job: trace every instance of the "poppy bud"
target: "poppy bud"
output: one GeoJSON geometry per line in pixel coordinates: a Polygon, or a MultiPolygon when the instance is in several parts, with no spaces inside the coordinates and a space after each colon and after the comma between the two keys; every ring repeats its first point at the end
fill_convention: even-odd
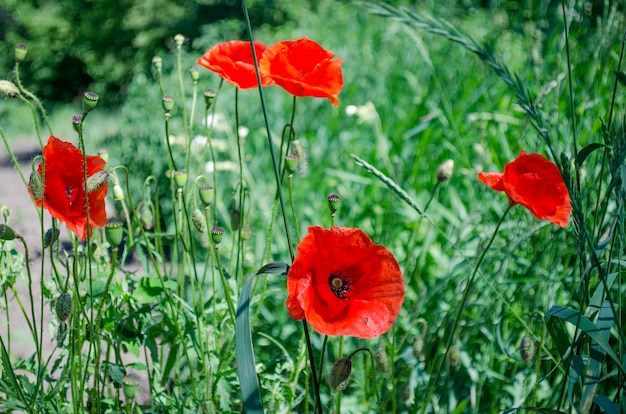
{"type": "Polygon", "coordinates": [[[213,242],[217,248],[218,244],[219,245],[223,238],[224,231],[223,228],[219,227],[215,227],[211,229],[211,235],[213,242]]]}
{"type": "Polygon", "coordinates": [[[453,173],[454,167],[454,161],[451,159],[447,159],[438,167],[436,175],[439,183],[446,181],[450,179],[453,173]]]}
{"type": "Polygon", "coordinates": [[[192,217],[191,217],[193,225],[194,225],[198,232],[203,233],[206,231],[206,226],[204,217],[203,213],[198,209],[195,209],[192,213],[192,217]]]}
{"type": "Polygon", "coordinates": [[[44,240],[43,247],[46,248],[50,246],[58,239],[60,232],[57,228],[51,228],[46,231],[46,232],[44,236],[44,240]]]}
{"type": "Polygon", "coordinates": [[[20,62],[24,60],[27,54],[27,46],[21,43],[17,43],[19,44],[16,44],[14,52],[15,52],[15,61],[20,62]]]}
{"type": "Polygon", "coordinates": [[[185,41],[185,36],[181,34],[178,34],[174,36],[174,41],[177,48],[180,48],[183,44],[185,41]]]}
{"type": "Polygon", "coordinates": [[[67,292],[62,292],[57,299],[55,306],[56,315],[61,322],[65,322],[71,314],[72,310],[72,296],[67,292]]]}
{"type": "Polygon", "coordinates": [[[214,188],[211,186],[203,186],[199,188],[199,195],[201,200],[205,207],[211,205],[213,202],[214,192],[214,188]]]}
{"type": "Polygon", "coordinates": [[[141,205],[138,209],[141,223],[145,230],[150,230],[154,227],[154,217],[152,209],[152,202],[149,202],[141,205]]]}
{"type": "Polygon", "coordinates": [[[389,361],[388,356],[384,348],[378,348],[374,353],[374,359],[375,365],[377,370],[381,372],[387,372],[389,369],[389,361]]]}
{"type": "Polygon", "coordinates": [[[4,224],[0,224],[0,240],[8,241],[14,239],[18,236],[17,235],[14,230],[10,227],[4,224]]]}
{"type": "Polygon", "coordinates": [[[100,170],[91,176],[87,178],[86,187],[88,194],[102,187],[108,181],[109,173],[104,170],[100,170]]]}
{"type": "Polygon", "coordinates": [[[83,98],[83,113],[85,114],[89,112],[94,108],[95,108],[98,102],[99,98],[99,97],[96,93],[89,91],[88,91],[84,93],[83,98]]]}
{"type": "Polygon", "coordinates": [[[152,59],[152,64],[157,71],[158,72],[160,72],[162,68],[162,58],[159,56],[154,56],[152,59]]]}
{"type": "Polygon", "coordinates": [[[18,88],[14,83],[7,80],[0,80],[0,95],[6,98],[10,98],[12,99],[19,98],[20,94],[20,92],[18,88]]]}
{"type": "Polygon", "coordinates": [[[115,201],[121,201],[125,198],[123,190],[120,185],[116,184],[113,187],[113,197],[115,201]]]}
{"type": "Polygon", "coordinates": [[[80,132],[80,125],[82,121],[83,116],[80,114],[76,114],[74,115],[73,115],[71,120],[72,124],[73,127],[76,132],[80,132]]]}
{"type": "Polygon", "coordinates": [[[41,176],[38,171],[32,171],[29,178],[29,188],[33,198],[37,201],[41,200],[43,196],[44,190],[43,184],[41,176]]]}
{"type": "Polygon", "coordinates": [[[205,105],[206,103],[207,108],[209,108],[213,102],[216,96],[216,92],[213,90],[209,89],[204,92],[205,105]]]}
{"type": "Polygon", "coordinates": [[[533,337],[529,335],[524,335],[522,339],[520,344],[519,349],[520,356],[523,361],[527,363],[531,362],[535,357],[537,353],[537,343],[533,337]]]}
{"type": "Polygon", "coordinates": [[[109,154],[108,150],[104,149],[100,149],[99,151],[98,149],[97,155],[105,161],[105,163],[108,162],[108,158],[109,154]]]}
{"type": "Polygon", "coordinates": [[[112,247],[116,247],[120,245],[122,241],[123,237],[123,223],[117,219],[111,218],[105,225],[105,235],[108,242],[112,247]]]}
{"type": "Polygon", "coordinates": [[[196,67],[192,67],[189,71],[190,76],[192,80],[192,81],[197,82],[199,78],[199,72],[197,68],[196,67]]]}
{"type": "Polygon", "coordinates": [[[137,389],[139,384],[138,379],[131,375],[127,375],[122,378],[123,392],[126,400],[132,400],[135,398],[137,389]]]}
{"type": "Polygon", "coordinates": [[[334,194],[332,194],[328,196],[328,206],[332,216],[334,216],[336,212],[339,208],[341,203],[341,199],[338,195],[334,194]]]}
{"type": "Polygon", "coordinates": [[[342,390],[346,388],[348,384],[351,371],[352,364],[349,358],[342,358],[336,362],[331,371],[329,380],[329,384],[332,390],[342,390]]]}
{"type": "Polygon", "coordinates": [[[297,170],[299,158],[295,155],[292,154],[285,157],[285,166],[287,171],[291,176],[297,170]]]}
{"type": "Polygon", "coordinates": [[[166,112],[170,112],[173,109],[174,105],[174,101],[172,97],[167,95],[165,96],[163,96],[162,101],[163,108],[166,112]]]}
{"type": "Polygon", "coordinates": [[[241,220],[241,214],[240,210],[232,208],[230,211],[231,229],[234,231],[238,230],[240,226],[241,220]]]}
{"type": "Polygon", "coordinates": [[[182,188],[186,185],[188,177],[188,175],[186,171],[182,170],[178,170],[174,172],[174,181],[176,185],[178,188],[182,188]]]}

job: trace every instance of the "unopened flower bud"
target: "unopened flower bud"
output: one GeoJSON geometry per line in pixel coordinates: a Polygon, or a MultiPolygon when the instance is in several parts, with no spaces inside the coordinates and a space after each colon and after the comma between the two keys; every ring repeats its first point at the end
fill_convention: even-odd
{"type": "Polygon", "coordinates": [[[123,392],[125,397],[127,401],[134,400],[137,390],[139,384],[139,380],[135,377],[131,375],[127,375],[122,378],[123,392]]]}
{"type": "Polygon", "coordinates": [[[116,183],[113,187],[113,197],[115,201],[121,201],[125,198],[123,190],[121,186],[117,184],[116,183]]]}
{"type": "Polygon", "coordinates": [[[162,58],[159,56],[154,56],[152,59],[152,64],[157,71],[160,72],[162,68],[162,58]]]}
{"type": "Polygon", "coordinates": [[[192,80],[192,81],[196,82],[199,78],[199,72],[197,67],[192,67],[189,71],[190,76],[192,80]]]}
{"type": "Polygon", "coordinates": [[[213,90],[209,89],[205,91],[204,94],[205,103],[207,107],[210,107],[214,100],[216,96],[216,92],[213,90]]]}
{"type": "Polygon", "coordinates": [[[437,181],[440,183],[446,181],[450,179],[453,173],[454,167],[454,161],[451,159],[447,159],[438,167],[437,172],[437,181]]]}
{"type": "Polygon", "coordinates": [[[336,362],[331,371],[329,379],[329,384],[332,390],[342,390],[346,388],[348,384],[352,366],[350,359],[346,358],[342,358],[336,362]]]}
{"type": "Polygon", "coordinates": [[[166,112],[170,112],[173,109],[174,105],[174,101],[172,97],[167,95],[165,96],[163,96],[162,101],[163,108],[166,112]]]}
{"type": "Polygon", "coordinates": [[[152,209],[152,202],[149,202],[145,204],[142,203],[140,207],[138,208],[140,220],[143,227],[147,230],[151,230],[154,226],[154,217],[152,209]]]}
{"type": "Polygon", "coordinates": [[[88,194],[102,187],[108,182],[109,174],[106,170],[100,170],[91,176],[87,178],[86,187],[88,194]]]}
{"type": "Polygon", "coordinates": [[[178,34],[174,36],[174,41],[177,48],[179,48],[184,44],[185,40],[185,36],[181,34],[178,34]]]}
{"type": "Polygon", "coordinates": [[[116,247],[120,245],[122,241],[123,237],[123,224],[119,219],[111,218],[105,225],[105,235],[108,242],[112,247],[116,247]]]}
{"type": "Polygon", "coordinates": [[[188,175],[186,171],[182,170],[178,170],[174,172],[174,181],[176,185],[178,188],[182,188],[186,185],[188,177],[188,175]]]}
{"type": "Polygon", "coordinates": [[[29,178],[29,187],[31,194],[36,202],[37,201],[41,200],[44,194],[44,189],[43,185],[42,178],[38,171],[32,171],[29,178]]]}
{"type": "Polygon", "coordinates": [[[519,348],[520,357],[524,362],[528,363],[532,361],[535,357],[537,353],[537,343],[533,337],[529,335],[523,335],[519,348]]]}
{"type": "Polygon", "coordinates": [[[108,158],[109,154],[108,150],[104,149],[100,149],[97,153],[98,156],[106,162],[104,163],[108,162],[108,158]]]}
{"type": "Polygon", "coordinates": [[[83,98],[83,113],[86,113],[85,114],[89,112],[94,108],[95,108],[99,100],[99,96],[95,93],[90,91],[88,91],[84,93],[83,98]]]}
{"type": "Polygon", "coordinates": [[[71,294],[67,292],[62,292],[55,303],[55,308],[56,314],[60,322],[64,322],[68,319],[71,314],[72,310],[72,298],[71,294]]]}
{"type": "Polygon", "coordinates": [[[60,234],[59,230],[55,228],[51,228],[46,231],[46,232],[44,236],[44,240],[43,247],[46,248],[52,245],[58,238],[60,234]]]}
{"type": "Polygon", "coordinates": [[[206,231],[206,226],[205,219],[203,213],[199,209],[195,209],[192,213],[191,219],[194,226],[198,232],[203,233],[206,231]]]}
{"type": "Polygon", "coordinates": [[[214,193],[215,195],[214,188],[211,186],[203,186],[199,188],[199,193],[200,199],[204,205],[205,207],[210,205],[213,203],[214,193]]]}
{"type": "Polygon", "coordinates": [[[334,194],[330,194],[328,197],[328,206],[332,216],[334,216],[336,212],[339,208],[341,203],[341,199],[338,195],[334,194]]]}
{"type": "Polygon", "coordinates": [[[378,348],[374,353],[374,359],[375,365],[377,370],[381,372],[387,372],[389,369],[389,361],[388,356],[384,348],[378,348]]]}
{"type": "Polygon", "coordinates": [[[10,98],[12,99],[19,98],[20,94],[20,92],[18,88],[14,83],[7,80],[0,80],[0,96],[2,96],[6,98],[10,98]]]}
{"type": "Polygon", "coordinates": [[[0,240],[8,241],[11,240],[15,239],[17,236],[14,230],[10,227],[5,224],[0,224],[0,240]]]}
{"type": "Polygon", "coordinates": [[[300,141],[301,140],[294,140],[291,145],[291,150],[290,155],[296,156],[298,158],[298,162],[297,173],[301,176],[305,174],[308,168],[308,154],[306,150],[300,141]]]}
{"type": "Polygon", "coordinates": [[[21,43],[17,43],[15,47],[14,54],[15,52],[15,59],[18,63],[24,60],[27,54],[27,46],[21,43]]]}
{"type": "Polygon", "coordinates": [[[211,236],[214,244],[217,246],[219,245],[223,238],[224,231],[223,228],[219,227],[215,227],[211,229],[211,236]]]}
{"type": "Polygon", "coordinates": [[[298,165],[299,158],[295,155],[292,154],[285,157],[285,166],[286,170],[290,175],[296,172],[298,165]]]}
{"type": "Polygon", "coordinates": [[[73,128],[76,132],[80,132],[80,126],[83,116],[80,114],[76,114],[74,115],[73,115],[71,120],[73,128]]]}

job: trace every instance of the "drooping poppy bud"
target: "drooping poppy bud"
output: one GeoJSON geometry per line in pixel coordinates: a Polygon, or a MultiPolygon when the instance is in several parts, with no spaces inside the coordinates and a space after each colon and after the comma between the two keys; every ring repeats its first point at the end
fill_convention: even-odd
{"type": "Polygon", "coordinates": [[[194,226],[198,232],[203,233],[206,231],[206,225],[203,213],[198,209],[196,209],[192,212],[192,216],[191,218],[194,226]]]}
{"type": "Polygon", "coordinates": [[[352,366],[350,359],[346,358],[340,358],[334,365],[331,371],[329,379],[329,384],[332,390],[342,390],[346,388],[348,384],[352,366]]]}
{"type": "Polygon", "coordinates": [[[91,176],[87,178],[86,186],[88,194],[95,191],[102,187],[107,182],[109,177],[109,173],[104,170],[100,170],[91,176]]]}
{"type": "Polygon", "coordinates": [[[55,304],[55,308],[56,314],[60,322],[64,322],[68,319],[71,314],[72,310],[72,297],[70,293],[66,292],[62,292],[58,298],[55,304]]]}

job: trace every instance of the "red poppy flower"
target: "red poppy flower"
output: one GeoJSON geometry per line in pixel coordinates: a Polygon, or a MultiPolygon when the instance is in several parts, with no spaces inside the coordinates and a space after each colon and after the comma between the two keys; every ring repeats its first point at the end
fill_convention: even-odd
{"type": "Polygon", "coordinates": [[[529,210],[539,219],[546,219],[562,227],[568,226],[571,210],[571,203],[569,194],[561,174],[557,166],[539,154],[526,154],[523,150],[518,158],[504,166],[504,173],[488,173],[482,172],[478,174],[478,178],[495,190],[505,192],[508,196],[511,203],[521,204],[529,210]]]}
{"type": "Polygon", "coordinates": [[[332,227],[328,230],[320,227],[309,227],[308,232],[297,246],[298,254],[288,273],[288,298],[286,303],[290,316],[297,320],[305,319],[319,333],[329,335],[341,335],[365,338],[371,338],[385,333],[391,327],[400,311],[404,298],[404,285],[402,273],[396,260],[389,250],[383,246],[376,245],[361,229],[332,227]]]}
{"type": "Polygon", "coordinates": [[[341,69],[342,59],[332,60],[335,55],[315,42],[305,37],[298,40],[291,40],[279,42],[267,48],[260,61],[261,72],[269,77],[288,92],[295,96],[304,97],[309,96],[327,98],[336,106],[339,102],[337,96],[344,86],[341,69]]]}
{"type": "MultiPolygon", "coordinates": [[[[221,76],[227,81],[241,89],[247,89],[256,88],[258,85],[252,52],[249,42],[245,41],[233,40],[215,45],[197,60],[197,64],[215,72],[221,76]]],[[[255,52],[258,60],[267,48],[264,44],[259,42],[254,42],[255,52]]],[[[262,86],[266,86],[272,83],[271,79],[261,73],[261,78],[262,86]]]]}
{"type": "MultiPolygon", "coordinates": [[[[85,187],[83,171],[83,153],[72,144],[50,136],[43,152],[45,168],[45,174],[43,190],[44,206],[52,216],[66,223],[69,229],[81,239],[86,240],[91,233],[91,225],[102,227],[106,223],[105,199],[109,185],[106,181],[89,193],[89,226],[86,222],[85,195],[85,187]]],[[[103,169],[106,163],[100,156],[86,156],[88,179],[103,169]]],[[[37,206],[41,207],[42,199],[35,200],[37,206]]],[[[42,167],[40,164],[38,172],[41,176],[42,167]]],[[[29,190],[32,192],[29,184],[29,190]]]]}

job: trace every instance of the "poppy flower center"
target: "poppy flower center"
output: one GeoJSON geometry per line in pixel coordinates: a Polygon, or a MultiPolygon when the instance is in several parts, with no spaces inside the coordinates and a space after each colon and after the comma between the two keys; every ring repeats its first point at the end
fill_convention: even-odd
{"type": "Polygon", "coordinates": [[[343,299],[347,299],[347,293],[350,292],[351,279],[343,277],[341,272],[332,272],[329,276],[328,282],[331,292],[338,298],[343,299]]]}

